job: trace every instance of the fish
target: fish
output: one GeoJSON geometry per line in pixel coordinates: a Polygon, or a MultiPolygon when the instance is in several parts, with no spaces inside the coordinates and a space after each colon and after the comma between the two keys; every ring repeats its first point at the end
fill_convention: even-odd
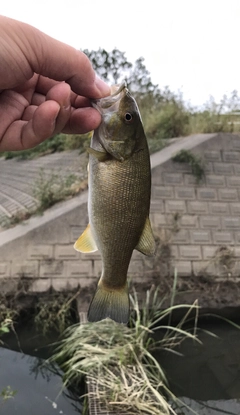
{"type": "Polygon", "coordinates": [[[119,323],[128,324],[130,310],[127,275],[132,254],[135,249],[148,256],[155,255],[155,241],[149,217],[151,190],[151,174],[149,150],[140,113],[136,102],[125,84],[111,86],[111,96],[92,101],[92,105],[98,110],[102,118],[101,125],[93,132],[89,150],[89,164],[88,169],[89,181],[88,208],[89,224],[74,246],[76,250],[85,253],[99,251],[102,261],[102,271],[95,294],[90,304],[88,312],[88,322],[94,322],[109,318],[119,323]]]}

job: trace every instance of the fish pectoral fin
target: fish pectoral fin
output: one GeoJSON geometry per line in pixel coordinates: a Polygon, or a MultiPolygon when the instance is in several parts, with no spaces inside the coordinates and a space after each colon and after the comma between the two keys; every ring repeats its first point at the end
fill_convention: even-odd
{"type": "Polygon", "coordinates": [[[99,151],[94,149],[90,147],[88,149],[87,147],[87,152],[93,156],[98,159],[98,161],[102,162],[106,161],[109,157],[109,154],[105,151],[99,151]]]}
{"type": "Polygon", "coordinates": [[[94,252],[98,250],[97,246],[91,231],[90,225],[89,223],[87,227],[85,230],[75,243],[74,245],[74,249],[78,251],[83,253],[87,253],[94,252]]]}
{"type": "Polygon", "coordinates": [[[148,218],[146,220],[144,228],[142,234],[138,243],[135,249],[148,256],[150,256],[154,255],[156,248],[156,246],[154,236],[152,230],[150,221],[148,216],[148,218]]]}

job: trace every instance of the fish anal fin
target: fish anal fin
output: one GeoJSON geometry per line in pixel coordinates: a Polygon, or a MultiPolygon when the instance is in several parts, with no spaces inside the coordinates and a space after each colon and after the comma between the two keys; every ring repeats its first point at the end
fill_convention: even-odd
{"type": "Polygon", "coordinates": [[[97,246],[91,231],[90,225],[89,223],[87,227],[75,243],[74,245],[74,249],[78,251],[83,253],[87,253],[94,252],[98,250],[97,246]]]}
{"type": "Polygon", "coordinates": [[[144,228],[142,234],[138,243],[135,249],[139,251],[145,255],[150,256],[154,255],[156,249],[156,245],[149,218],[149,216],[146,220],[144,228]]]}
{"type": "Polygon", "coordinates": [[[88,149],[87,147],[87,152],[96,158],[97,158],[98,161],[103,162],[107,160],[108,160],[109,156],[109,154],[105,151],[99,151],[94,149],[90,147],[88,149]]]}
{"type": "Polygon", "coordinates": [[[119,323],[127,324],[129,319],[129,302],[128,287],[127,283],[122,289],[111,289],[107,288],[102,284],[100,279],[96,292],[93,298],[88,311],[88,322],[94,322],[109,318],[119,323]]]}

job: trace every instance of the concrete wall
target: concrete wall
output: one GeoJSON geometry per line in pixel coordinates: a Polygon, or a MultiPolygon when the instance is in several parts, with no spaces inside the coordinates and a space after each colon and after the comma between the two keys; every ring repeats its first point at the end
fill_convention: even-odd
{"type": "MultiPolygon", "coordinates": [[[[129,268],[129,275],[138,283],[144,284],[155,267],[163,277],[173,273],[174,266],[178,271],[178,275],[185,277],[206,274],[212,275],[216,278],[231,278],[240,276],[240,162],[240,137],[229,134],[210,134],[208,135],[196,135],[179,140],[170,146],[152,156],[152,192],[151,217],[154,230],[160,238],[160,250],[155,258],[147,259],[142,254],[135,252],[129,268]],[[203,158],[205,165],[205,178],[198,185],[187,164],[176,163],[170,158],[181,149],[187,149],[203,158]]],[[[79,286],[85,289],[95,283],[101,271],[101,262],[99,254],[80,254],[73,249],[73,244],[87,225],[87,192],[73,199],[55,206],[47,211],[43,216],[32,218],[26,223],[0,233],[0,277],[2,289],[13,289],[19,277],[23,276],[29,280],[30,291],[46,291],[51,287],[56,290],[70,289],[79,286]]]]}

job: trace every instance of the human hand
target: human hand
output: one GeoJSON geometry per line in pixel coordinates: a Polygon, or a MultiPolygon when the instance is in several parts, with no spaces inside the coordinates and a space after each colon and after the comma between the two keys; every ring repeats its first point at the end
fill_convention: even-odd
{"type": "Polygon", "coordinates": [[[50,37],[31,26],[5,17],[0,16],[0,146],[0,151],[13,150],[22,150],[33,147],[48,138],[59,132],[72,133],[84,133],[97,128],[101,121],[101,117],[97,110],[91,107],[89,98],[100,98],[110,94],[110,88],[102,81],[96,75],[87,56],[71,47],[50,37]]]}

